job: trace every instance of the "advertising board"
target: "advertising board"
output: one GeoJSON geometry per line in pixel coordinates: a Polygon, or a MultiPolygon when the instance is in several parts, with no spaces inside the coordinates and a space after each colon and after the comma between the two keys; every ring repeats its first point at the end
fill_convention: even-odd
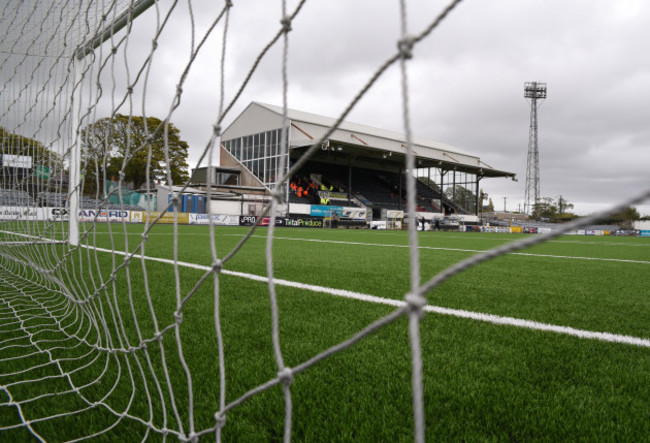
{"type": "MultiPolygon", "coordinates": [[[[212,217],[212,224],[219,226],[238,226],[240,223],[240,216],[234,215],[222,215],[214,214],[212,217]]],[[[210,224],[210,214],[189,214],[189,223],[192,224],[206,225],[210,224]]]]}
{"type": "Polygon", "coordinates": [[[492,226],[481,226],[481,232],[498,233],[508,233],[512,232],[510,227],[492,226]]]}
{"type": "MultiPolygon", "coordinates": [[[[144,223],[148,221],[151,223],[168,224],[173,224],[175,212],[165,212],[153,211],[149,212],[143,211],[130,211],[130,221],[136,223],[144,223]]],[[[185,213],[177,213],[177,224],[189,224],[189,214],[185,213]]]]}
{"type": "Polygon", "coordinates": [[[18,155],[2,154],[2,166],[10,168],[31,169],[32,167],[32,156],[22,156],[18,155]]]}
{"type": "Polygon", "coordinates": [[[113,223],[118,222],[129,222],[130,220],[129,211],[125,210],[107,210],[87,209],[83,209],[79,211],[78,221],[83,222],[109,222],[113,223]]]}
{"type": "MultiPolygon", "coordinates": [[[[252,226],[256,224],[259,217],[253,216],[239,216],[239,226],[252,226]]],[[[275,226],[285,226],[285,217],[277,217],[275,221],[275,226]]],[[[271,217],[264,217],[259,224],[261,226],[268,226],[270,223],[271,217]]]]}
{"type": "Polygon", "coordinates": [[[340,214],[343,210],[343,206],[338,206],[316,205],[311,205],[310,211],[310,215],[314,217],[329,217],[334,211],[340,214]]]}
{"type": "Polygon", "coordinates": [[[69,219],[69,214],[67,209],[65,208],[46,208],[48,211],[48,220],[51,221],[68,221],[69,219]]]}
{"type": "Polygon", "coordinates": [[[323,228],[324,224],[322,218],[301,217],[293,217],[289,218],[284,218],[284,226],[291,227],[316,228],[323,228]]]}
{"type": "Polygon", "coordinates": [[[0,219],[5,220],[36,220],[43,221],[47,219],[46,208],[23,207],[13,206],[2,206],[0,209],[0,219]]]}
{"type": "MultiPolygon", "coordinates": [[[[324,227],[323,218],[317,217],[305,217],[296,216],[292,217],[277,217],[276,220],[275,226],[286,227],[322,228],[324,227]]],[[[257,217],[253,216],[239,216],[239,222],[240,226],[253,226],[257,221],[257,217]]],[[[266,217],[261,221],[260,226],[268,226],[271,218],[266,217]]]]}

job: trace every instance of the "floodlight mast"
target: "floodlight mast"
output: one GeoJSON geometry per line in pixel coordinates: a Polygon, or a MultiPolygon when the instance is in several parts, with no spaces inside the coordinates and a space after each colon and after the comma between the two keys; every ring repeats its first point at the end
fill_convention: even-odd
{"type": "Polygon", "coordinates": [[[536,204],[539,203],[540,195],[539,161],[538,138],[537,110],[538,106],[537,100],[547,98],[547,90],[546,83],[534,82],[526,82],[524,89],[524,97],[531,100],[530,123],[527,162],[526,185],[525,192],[524,213],[531,215],[536,204]]]}

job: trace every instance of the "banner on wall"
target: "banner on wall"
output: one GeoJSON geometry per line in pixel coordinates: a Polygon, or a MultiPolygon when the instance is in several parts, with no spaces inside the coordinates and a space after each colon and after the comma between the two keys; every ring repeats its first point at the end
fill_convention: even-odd
{"type": "Polygon", "coordinates": [[[0,219],[5,220],[35,220],[42,221],[47,220],[47,215],[46,208],[23,207],[11,206],[2,206],[0,209],[0,219]]]}
{"type": "Polygon", "coordinates": [[[511,228],[509,227],[493,226],[480,226],[481,232],[498,233],[509,233],[511,232],[511,228]]]}
{"type": "Polygon", "coordinates": [[[322,218],[301,217],[292,217],[284,219],[284,226],[291,227],[316,228],[323,228],[324,224],[322,218]]]}
{"type": "Polygon", "coordinates": [[[67,209],[65,208],[47,208],[48,210],[48,220],[51,221],[69,221],[69,213],[67,209]]]}
{"type": "Polygon", "coordinates": [[[129,222],[130,220],[129,211],[125,210],[106,210],[84,209],[79,211],[78,221],[83,222],[112,222],[110,223],[119,222],[129,222]]]}
{"type": "MultiPolygon", "coordinates": [[[[239,222],[240,216],[236,215],[223,215],[213,214],[212,219],[212,224],[218,226],[237,226],[241,223],[239,222]]],[[[189,223],[192,224],[206,225],[210,224],[210,214],[189,214],[189,223]]]]}
{"type": "MultiPolygon", "coordinates": [[[[165,212],[153,211],[149,212],[143,211],[130,211],[130,221],[136,223],[144,223],[148,221],[149,223],[170,224],[174,223],[175,212],[165,212]]],[[[177,217],[177,224],[189,224],[189,213],[176,213],[177,217]]]]}
{"type": "MultiPolygon", "coordinates": [[[[295,217],[277,217],[276,220],[275,226],[284,227],[295,227],[318,228],[323,228],[323,218],[293,216],[295,217]]],[[[239,226],[253,226],[257,221],[258,217],[254,216],[239,216],[239,226]]],[[[270,217],[266,217],[260,222],[260,226],[268,226],[270,222],[270,217]]]]}
{"type": "MultiPolygon", "coordinates": [[[[238,224],[241,226],[252,226],[256,224],[259,218],[259,217],[250,215],[252,216],[238,216],[238,224]]],[[[276,217],[275,226],[284,226],[284,217],[276,217]]],[[[264,217],[259,224],[261,226],[268,226],[270,222],[270,217],[264,217]]]]}
{"type": "Polygon", "coordinates": [[[314,217],[329,217],[332,213],[336,212],[340,215],[343,210],[343,206],[338,206],[316,205],[311,205],[310,211],[310,215],[314,217]]]}

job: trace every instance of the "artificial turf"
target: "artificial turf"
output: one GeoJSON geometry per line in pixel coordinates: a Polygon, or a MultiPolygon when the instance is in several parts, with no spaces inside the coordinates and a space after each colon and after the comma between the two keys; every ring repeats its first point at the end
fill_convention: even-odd
{"type": "MultiPolygon", "coordinates": [[[[227,404],[278,375],[272,345],[268,284],[224,273],[215,292],[212,275],[201,281],[208,271],[147,260],[144,268],[137,254],[125,265],[123,256],[82,247],[65,258],[55,273],[70,293],[59,292],[56,283],[33,275],[16,285],[7,283],[26,270],[7,271],[0,280],[0,437],[15,441],[34,439],[34,432],[49,441],[69,440],[94,434],[99,441],[160,439],[163,427],[187,436],[190,428],[187,365],[191,378],[194,424],[196,432],[214,427],[219,397],[219,369],[214,314],[216,293],[219,297],[219,312],[224,341],[227,404]],[[174,325],[177,297],[185,300],[182,323],[174,325]],[[147,341],[146,350],[139,346],[155,334],[168,327],[161,342],[147,341]],[[87,301],[81,304],[66,302],[66,295],[87,301]],[[126,349],[136,347],[132,352],[110,352],[106,349],[126,349]],[[175,402],[171,401],[167,380],[173,389],[175,402]],[[25,420],[31,420],[32,433],[25,427],[25,420]]],[[[430,313],[421,322],[426,430],[428,440],[644,440],[650,433],[650,347],[614,343],[430,313]]],[[[426,296],[431,305],[588,330],[650,339],[650,239],[565,236],[544,244],[481,264],[444,282],[426,296]]],[[[402,317],[348,348],[295,375],[291,388],[293,405],[292,438],[296,441],[408,441],[413,439],[411,364],[407,319],[402,317]]],[[[273,266],[275,278],[400,300],[409,292],[410,261],[407,232],[276,228],[273,246],[273,266]]],[[[395,307],[339,297],[314,290],[277,286],[281,351],[286,365],[292,368],[345,340],[392,311],[395,307]]],[[[479,252],[524,237],[517,235],[422,231],[418,236],[421,282],[427,281],[445,268],[479,252]]],[[[226,441],[270,441],[282,439],[284,414],[283,389],[278,385],[250,398],[228,412],[223,436],[226,441]]],[[[208,226],[178,226],[177,261],[210,267],[212,263],[208,226]]],[[[266,275],[266,228],[259,228],[223,269],[261,276],[266,275]]],[[[133,251],[142,240],[142,225],[113,226],[97,224],[86,240],[99,248],[133,251]]],[[[145,256],[172,259],[174,252],[173,226],[155,225],[147,235],[145,256]]],[[[247,228],[219,227],[214,231],[219,258],[229,253],[247,232],[247,228]]],[[[40,250],[43,267],[65,255],[63,245],[40,250]]],[[[23,266],[10,263],[5,253],[2,267],[23,266]]]]}

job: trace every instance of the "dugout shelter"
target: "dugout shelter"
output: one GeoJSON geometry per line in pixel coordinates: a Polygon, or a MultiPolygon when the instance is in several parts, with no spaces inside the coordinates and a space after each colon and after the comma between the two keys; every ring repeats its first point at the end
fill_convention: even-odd
{"type": "MultiPolygon", "coordinates": [[[[306,205],[312,215],[324,214],[317,207],[330,206],[366,209],[373,219],[380,219],[386,210],[406,210],[406,180],[405,171],[406,139],[404,134],[345,121],[319,146],[315,154],[294,175],[286,188],[290,212],[304,213],[306,205]]],[[[221,167],[241,171],[238,178],[241,185],[263,187],[269,195],[288,167],[293,164],[334,125],[336,119],[297,110],[289,110],[288,157],[284,171],[280,171],[282,107],[253,101],[230,125],[222,134],[220,161],[221,167]]],[[[480,181],[486,178],[515,178],[515,174],[493,168],[477,156],[443,143],[414,138],[413,143],[416,157],[417,211],[427,219],[451,214],[478,216],[480,205],[480,181]]],[[[213,183],[218,183],[220,168],[213,168],[213,183]]]]}

